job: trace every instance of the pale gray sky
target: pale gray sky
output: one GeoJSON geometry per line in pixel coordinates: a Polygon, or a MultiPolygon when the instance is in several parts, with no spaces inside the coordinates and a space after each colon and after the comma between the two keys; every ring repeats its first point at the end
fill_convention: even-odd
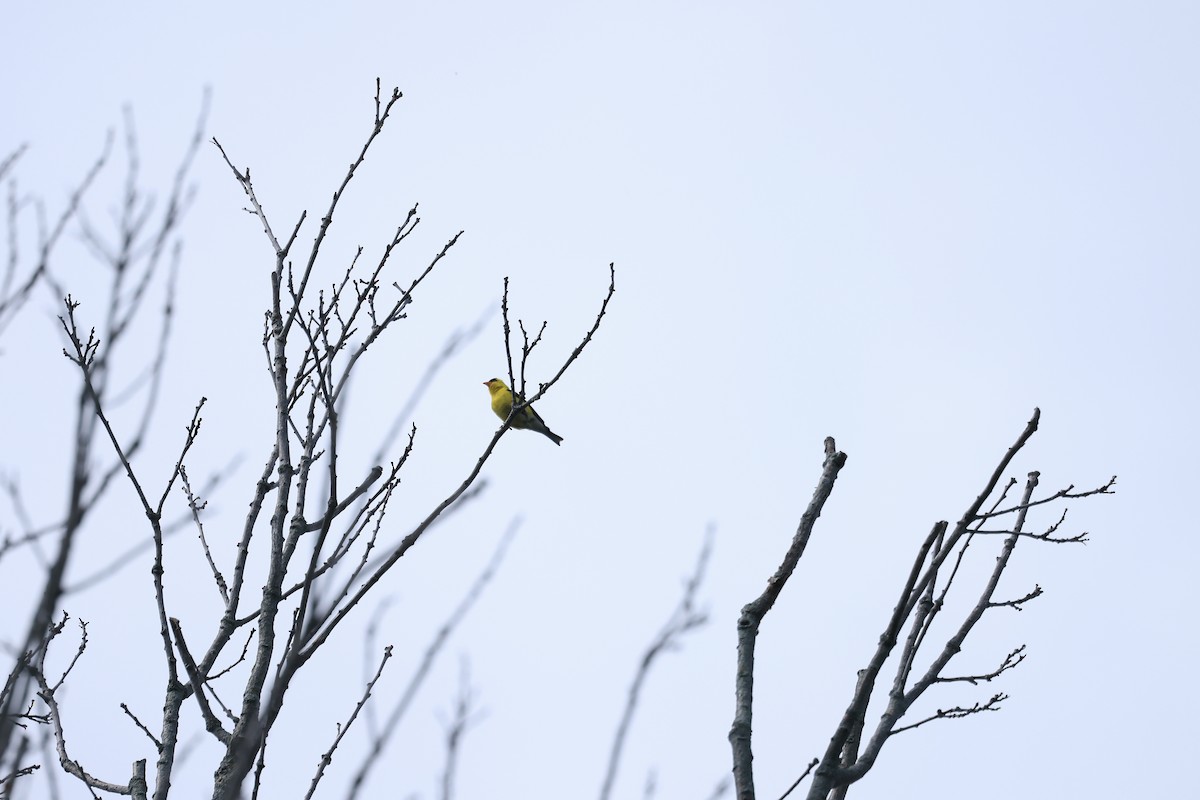
{"type": "MultiPolygon", "coordinates": [[[[935,519],[956,519],[1037,405],[1043,422],[1019,468],[1041,470],[1045,488],[1120,480],[1117,496],[1075,504],[1070,523],[1094,533],[1086,548],[1022,547],[1007,587],[1015,596],[1039,582],[1047,594],[1023,613],[998,614],[984,626],[963,662],[983,669],[1023,642],[1031,657],[999,684],[930,699],[929,709],[1010,693],[1002,713],[925,727],[891,742],[856,797],[1182,797],[1186,780],[1162,755],[1196,748],[1197,699],[1180,678],[1196,663],[1195,423],[1200,157],[1200,8],[1172,2],[854,3],[237,4],[24,5],[11,11],[0,59],[0,154],[28,141],[20,182],[57,208],[130,104],[136,117],[146,174],[166,186],[208,85],[214,93],[208,130],[251,175],[278,231],[306,208],[315,221],[370,128],[375,76],[407,95],[348,195],[326,250],[331,277],[359,243],[376,254],[411,203],[421,202],[422,228],[404,247],[395,278],[423,263],[458,229],[467,232],[413,308],[406,328],[380,347],[347,427],[362,472],[375,437],[443,337],[496,303],[507,274],[516,314],[551,324],[534,378],[546,378],[590,324],[616,261],[618,293],[594,345],[538,408],[565,444],[513,433],[488,465],[489,495],[406,557],[387,590],[398,598],[384,626],[398,653],[377,694],[386,703],[515,512],[526,521],[489,596],[464,627],[373,785],[381,797],[402,786],[432,797],[459,653],[469,653],[487,716],[464,744],[460,797],[592,797],[635,660],[672,605],[709,522],[718,533],[707,598],[714,622],[658,665],[632,732],[619,797],[637,797],[652,766],[663,798],[703,798],[729,763],[735,616],[777,565],[817,477],[826,434],[851,456],[803,563],[763,630],[755,737],[760,794],[776,797],[824,746],[886,619],[916,546],[935,519]]],[[[230,547],[271,436],[271,401],[259,343],[272,253],[215,148],[203,147],[194,172],[200,191],[187,225],[178,330],[154,444],[138,466],[165,476],[197,397],[210,398],[194,471],[245,455],[242,477],[213,499],[209,533],[230,547]]],[[[88,768],[117,780],[147,744],[118,710],[123,700],[154,716],[162,679],[147,568],[67,605],[91,622],[92,645],[69,690],[73,744],[88,768]]],[[[53,413],[73,401],[52,392],[69,378],[51,297],[44,294],[5,339],[0,371],[25,388],[3,391],[0,468],[19,475],[52,519],[65,491],[59,458],[68,439],[53,413]]],[[[396,537],[467,471],[495,428],[481,381],[505,370],[498,322],[449,368],[417,414],[419,441],[393,522],[396,537]]],[[[298,796],[360,689],[357,630],[303,675],[305,704],[273,745],[272,797],[298,796]]],[[[201,630],[217,606],[190,538],[167,565],[183,618],[201,630]]],[[[333,790],[355,762],[349,744],[327,778],[333,790]]],[[[203,747],[188,767],[204,786],[214,765],[203,747]]],[[[114,546],[96,536],[80,555],[93,564],[114,546]]],[[[111,528],[113,540],[139,535],[137,514],[111,528]]],[[[71,285],[88,312],[88,282],[71,285]]]]}

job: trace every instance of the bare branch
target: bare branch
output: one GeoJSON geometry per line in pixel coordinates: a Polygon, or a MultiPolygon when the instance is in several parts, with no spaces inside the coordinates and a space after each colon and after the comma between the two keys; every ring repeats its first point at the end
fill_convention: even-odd
{"type": "Polygon", "coordinates": [[[947,719],[956,719],[988,711],[998,711],[1002,702],[1008,699],[1008,696],[1002,693],[997,693],[984,703],[976,703],[969,707],[955,707],[943,710],[939,709],[935,714],[911,724],[895,728],[892,732],[893,735],[914,729],[934,720],[947,719]]]}
{"type": "MultiPolygon", "coordinates": [[[[45,676],[41,662],[45,654],[44,648],[38,663],[29,665],[30,670],[34,676],[40,689],[37,696],[47,705],[49,719],[54,735],[59,763],[66,772],[79,779],[95,798],[95,790],[127,795],[134,793],[132,783],[123,785],[104,781],[91,775],[77,762],[71,759],[68,754],[62,716],[55,693],[60,688],[86,648],[86,625],[81,622],[81,641],[73,659],[58,681],[52,687],[45,676]]],[[[47,637],[47,645],[61,629],[66,620],[66,616],[47,637]]]]}
{"type": "Polygon", "coordinates": [[[1054,502],[1061,499],[1076,499],[1089,497],[1102,494],[1112,494],[1117,478],[1114,474],[1106,483],[1092,489],[1076,492],[1073,484],[1061,489],[1049,496],[1041,499],[1024,501],[1017,505],[979,515],[974,518],[980,520],[1022,512],[1034,507],[1054,502]]]}
{"type": "Polygon", "coordinates": [[[6,797],[11,795],[13,786],[18,778],[28,776],[40,769],[41,764],[32,764],[21,767],[18,767],[6,775],[0,775],[0,796],[6,797]]]}
{"type": "Polygon", "coordinates": [[[202,502],[192,490],[187,474],[186,468],[181,464],[179,470],[181,489],[187,498],[188,506],[197,529],[199,539],[208,564],[213,575],[214,581],[223,600],[227,605],[229,600],[228,589],[224,577],[214,561],[209,545],[205,536],[203,524],[199,513],[207,506],[206,502],[202,502]]]}
{"type": "Polygon", "coordinates": [[[204,690],[206,681],[205,677],[200,671],[187,645],[180,622],[177,618],[172,617],[168,620],[175,639],[175,645],[178,650],[186,672],[192,685],[193,693],[206,725],[206,730],[223,744],[228,744],[231,735],[224,728],[220,721],[211,710],[204,690]]]}
{"type": "Polygon", "coordinates": [[[338,733],[330,747],[322,756],[318,769],[312,780],[308,791],[305,796],[306,800],[314,795],[317,787],[332,759],[334,752],[370,698],[374,687],[381,676],[387,662],[392,656],[392,646],[388,645],[384,650],[374,677],[369,681],[360,699],[344,725],[339,725],[338,733]]]}
{"type": "MultiPolygon", "coordinates": [[[[71,194],[66,205],[49,231],[43,234],[39,243],[38,254],[34,267],[17,288],[0,296],[0,334],[12,320],[39,281],[47,277],[51,256],[67,226],[76,216],[84,197],[106,164],[111,150],[112,138],[111,132],[106,138],[101,154],[92,165],[71,194]]],[[[15,225],[16,205],[15,199],[10,202],[9,225],[15,225]]],[[[10,238],[10,265],[15,265],[15,238],[10,238]]],[[[3,166],[7,171],[23,149],[9,157],[3,166]]],[[[6,287],[13,281],[10,275],[5,278],[6,287]]],[[[15,230],[10,227],[10,237],[15,236],[15,230]]],[[[10,266],[10,272],[15,272],[15,266],[10,266]]]]}
{"type": "MultiPolygon", "coordinates": [[[[524,391],[519,391],[523,402],[514,402],[513,409],[503,427],[501,432],[509,427],[514,414],[537,401],[560,379],[568,368],[582,353],[584,349],[591,341],[598,329],[606,313],[608,305],[615,293],[615,265],[610,263],[610,283],[594,323],[584,336],[580,343],[565,360],[557,372],[546,383],[540,383],[538,391],[531,395],[524,391]]],[[[508,320],[507,295],[508,280],[506,276],[504,294],[502,300],[502,314],[504,322],[504,334],[510,381],[510,386],[514,385],[512,366],[510,338],[510,328],[508,320]]]]}
{"type": "Polygon", "coordinates": [[[1024,661],[1026,645],[1021,645],[1010,652],[996,669],[988,673],[982,674],[950,677],[940,676],[935,680],[939,683],[965,682],[975,685],[981,682],[989,682],[1005,672],[1014,668],[1024,661]]]}
{"type": "Polygon", "coordinates": [[[454,610],[443,623],[427,647],[417,668],[409,680],[400,698],[389,714],[383,725],[371,738],[369,750],[356,771],[346,795],[347,799],[358,797],[364,786],[367,778],[375,766],[411,705],[451,635],[473,607],[498,570],[521,523],[520,517],[513,519],[501,537],[490,559],[454,610]]]}
{"type": "MultiPolygon", "coordinates": [[[[1029,473],[1021,499],[1014,505],[1000,509],[1016,480],[999,487],[1004,471],[1036,430],[1041,413],[1036,409],[1025,429],[1001,460],[982,491],[953,528],[940,521],[923,542],[891,618],[866,669],[861,671],[850,703],[819,764],[808,797],[812,800],[842,800],[849,785],[869,772],[886,740],[896,733],[917,727],[935,719],[955,718],[998,709],[1005,696],[999,693],[983,704],[940,710],[935,715],[903,727],[898,723],[917,700],[934,684],[956,682],[989,682],[1024,661],[1024,645],[1013,650],[996,669],[988,673],[948,676],[944,674],[949,661],[961,651],[967,638],[986,610],[1003,607],[1018,609],[1041,594],[1040,585],[1022,597],[1009,600],[994,600],[996,587],[1017,543],[1023,539],[1039,541],[1079,541],[1082,537],[1054,537],[1066,514],[1040,535],[1025,532],[1027,511],[1045,503],[1031,498],[1040,478],[1037,472],[1029,473]],[[978,599],[968,608],[962,621],[919,678],[912,680],[912,672],[919,650],[927,643],[933,621],[945,607],[946,599],[975,536],[995,533],[981,529],[979,522],[1011,513],[1016,515],[978,599]],[[899,631],[907,619],[911,628],[899,655],[896,677],[887,695],[880,698],[887,705],[860,755],[859,750],[867,706],[874,693],[878,674],[898,641],[899,631]],[[948,558],[953,565],[939,592],[935,589],[948,558]],[[984,513],[979,509],[990,500],[992,508],[984,513]]],[[[1096,489],[1076,493],[1073,487],[1058,491],[1050,500],[1110,493],[1114,480],[1096,489]]]]}
{"type": "Polygon", "coordinates": [[[803,773],[799,776],[787,790],[780,796],[780,800],[786,800],[786,799],[812,771],[819,764],[819,759],[814,758],[807,766],[803,773]]]}
{"type": "Polygon", "coordinates": [[[694,571],[685,583],[683,592],[679,602],[664,625],[643,654],[628,693],[627,699],[615,734],[599,796],[600,800],[608,800],[612,793],[626,737],[638,704],[641,691],[652,665],[662,653],[679,647],[682,637],[705,624],[708,615],[696,608],[696,596],[703,581],[712,547],[713,533],[711,528],[706,534],[694,571]]]}
{"type": "Polygon", "coordinates": [[[452,719],[446,730],[446,761],[442,776],[440,800],[453,800],[454,792],[454,784],[461,742],[469,726],[478,721],[478,714],[474,713],[475,693],[470,684],[469,664],[464,657],[460,665],[460,684],[452,719]]]}
{"type": "Polygon", "coordinates": [[[131,720],[151,741],[157,750],[162,747],[161,741],[156,737],[153,734],[129,708],[127,704],[122,702],[119,706],[131,720]]]}
{"type": "MultiPolygon", "coordinates": [[[[511,426],[512,414],[502,425],[486,447],[473,468],[459,486],[443,499],[392,551],[345,602],[342,606],[328,617],[313,634],[302,655],[305,660],[320,646],[353,608],[410,548],[416,543],[442,514],[470,489],[504,433],[511,426]]],[[[538,397],[560,379],[569,365],[577,358],[596,332],[615,289],[615,274],[610,264],[610,286],[595,321],[580,343],[549,382],[542,385],[538,397]]],[[[514,411],[529,404],[532,400],[522,404],[514,403],[514,411]]]]}
{"type": "Polygon", "coordinates": [[[753,685],[756,641],[762,621],[773,606],[803,555],[815,524],[847,459],[847,454],[837,451],[834,439],[828,436],[824,442],[825,457],[820,478],[783,561],[769,580],[766,588],[760,596],[743,607],[738,623],[738,649],[735,685],[736,707],[734,719],[728,736],[733,752],[733,769],[736,797],[740,800],[753,800],[755,795],[752,764],[753,759],[751,738],[753,709],[753,685]]]}

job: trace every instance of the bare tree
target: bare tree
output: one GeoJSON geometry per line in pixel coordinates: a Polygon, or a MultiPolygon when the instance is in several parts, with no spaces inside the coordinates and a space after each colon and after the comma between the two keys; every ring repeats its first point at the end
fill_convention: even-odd
{"type": "MultiPolygon", "coordinates": [[[[955,675],[947,669],[985,613],[999,609],[1020,609],[1043,592],[1038,585],[1020,597],[998,598],[997,588],[1019,542],[1076,545],[1086,542],[1087,534],[1061,535],[1057,532],[1066,519],[1066,508],[1043,529],[1030,528],[1028,515],[1060,501],[1111,493],[1117,478],[1090,490],[1076,491],[1073,485],[1039,498],[1035,496],[1041,473],[1028,472],[1019,499],[1009,499],[1018,482],[1015,477],[1000,485],[1013,460],[1037,430],[1041,412],[1037,408],[1020,436],[1004,455],[979,494],[952,528],[946,520],[936,523],[922,542],[875,652],[859,677],[846,709],[822,755],[813,759],[783,796],[790,794],[807,775],[814,776],[807,795],[810,800],[845,797],[850,786],[868,773],[886,742],[893,736],[937,720],[956,719],[998,709],[1008,695],[998,692],[972,705],[946,708],[912,721],[906,714],[935,686],[954,682],[988,683],[1023,662],[1025,645],[1015,646],[992,671],[955,675]],[[975,601],[967,602],[940,646],[933,627],[941,615],[958,607],[947,605],[951,589],[971,591],[961,584],[961,567],[970,555],[995,558],[975,601]],[[867,710],[873,700],[883,707],[873,730],[867,730],[867,710]],[[880,683],[880,676],[889,663],[894,671],[891,681],[880,683]]],[[[798,564],[847,457],[827,437],[822,474],[785,557],[762,594],[743,608],[738,624],[735,718],[730,733],[737,800],[753,800],[756,794],[753,772],[752,730],[755,647],[762,620],[771,609],[798,564]]]]}
{"type": "MultiPolygon", "coordinates": [[[[0,797],[10,792],[13,780],[37,769],[28,759],[33,743],[25,723],[46,718],[31,707],[38,684],[30,665],[41,663],[50,639],[62,625],[53,621],[73,587],[67,585],[68,570],[81,538],[89,534],[90,515],[124,469],[119,459],[97,446],[98,420],[93,405],[140,404],[137,427],[125,437],[124,453],[130,458],[142,448],[158,403],[159,389],[172,327],[176,276],[181,256],[179,230],[193,194],[187,178],[200,143],[207,110],[207,97],[195,131],[163,204],[142,184],[133,114],[126,112],[125,129],[126,178],[120,206],[112,215],[111,233],[91,222],[86,212],[86,197],[111,159],[112,136],[49,226],[45,225],[45,202],[22,193],[13,174],[23,147],[0,164],[0,177],[8,177],[7,234],[8,257],[0,287],[0,335],[40,287],[61,300],[73,269],[61,254],[63,238],[76,226],[93,260],[104,270],[103,314],[99,322],[103,334],[92,351],[90,373],[75,386],[72,447],[65,470],[69,477],[65,511],[55,519],[36,519],[37,510],[28,511],[18,479],[7,477],[2,486],[21,530],[16,534],[1,528],[0,559],[24,546],[47,551],[45,572],[22,638],[12,644],[13,661],[0,695],[0,797]],[[158,346],[142,364],[140,353],[127,352],[134,326],[157,313],[158,346]],[[30,263],[24,268],[22,239],[31,213],[37,229],[30,263]]],[[[130,557],[123,553],[101,572],[109,576],[130,557]]]]}
{"type": "MultiPolygon", "coordinates": [[[[452,235],[416,274],[403,281],[385,280],[393,253],[421,223],[414,205],[374,257],[360,247],[348,267],[329,267],[322,250],[341,201],[402,95],[397,89],[383,96],[377,83],[371,129],[319,221],[311,244],[303,253],[297,243],[309,217],[303,212],[283,238],[277,235],[247,170],[238,168],[217,139],[212,142],[244,193],[270,247],[269,302],[262,340],[276,415],[240,535],[231,553],[222,552],[205,536],[205,501],[189,482],[187,459],[201,432],[204,397],[197,400],[173,469],[161,479],[144,476],[131,459],[144,433],[125,434],[112,419],[108,392],[109,352],[127,326],[128,311],[115,301],[98,333],[86,319],[89,303],[53,284],[66,297],[60,321],[68,343],[64,353],[77,368],[82,382],[81,416],[115,455],[110,477],[123,474],[142,508],[153,557],[152,577],[165,679],[161,720],[149,723],[129,715],[153,746],[154,766],[139,758],[127,779],[104,778],[71,757],[60,689],[69,682],[70,667],[56,680],[46,675],[44,654],[49,643],[64,630],[65,618],[53,625],[42,614],[32,635],[41,646],[21,658],[14,675],[37,683],[37,701],[32,713],[51,727],[61,768],[91,790],[158,798],[168,797],[179,756],[184,703],[193,702],[207,734],[220,744],[222,755],[214,770],[212,797],[232,799],[261,789],[269,741],[300,671],[316,657],[347,619],[377,593],[381,581],[427,532],[478,490],[480,472],[518,413],[556,386],[596,334],[615,289],[615,274],[610,264],[608,286],[593,322],[564,361],[532,392],[526,382],[528,362],[547,326],[529,338],[523,320],[515,320],[523,340],[512,342],[506,278],[502,298],[505,348],[522,397],[453,489],[430,502],[425,516],[402,536],[395,536],[387,513],[409,455],[418,444],[415,424],[401,447],[390,451],[390,464],[376,464],[353,476],[342,461],[345,402],[352,378],[369,364],[368,351],[406,318],[407,310],[425,290],[425,281],[448,256],[463,232],[452,235]],[[172,609],[163,576],[169,502],[178,491],[185,499],[224,610],[207,630],[187,629],[172,609]],[[249,556],[252,550],[268,553],[260,575],[249,556]]],[[[343,733],[359,717],[392,652],[386,648],[359,702],[322,759],[308,792],[314,795],[343,733]]],[[[136,202],[130,199],[127,216],[134,231],[142,223],[136,202]]],[[[450,793],[452,761],[443,788],[450,793]]],[[[76,659],[87,645],[82,637],[76,659]]]]}
{"type": "MultiPolygon", "coordinates": [[[[421,224],[414,205],[372,254],[360,246],[347,264],[334,264],[325,242],[355,175],[383,133],[401,93],[383,94],[377,81],[370,130],[315,226],[305,212],[283,229],[268,215],[250,175],[215,138],[212,153],[228,167],[267,243],[267,308],[261,340],[275,415],[260,444],[261,468],[248,488],[249,510],[232,537],[209,537],[206,500],[222,475],[192,483],[188,459],[201,434],[205,399],[197,397],[171,470],[149,476],[134,458],[148,439],[172,327],[180,224],[190,196],[187,174],[202,140],[203,116],[164,206],[157,211],[141,186],[131,118],[125,127],[129,172],[113,235],[106,236],[84,210],[84,197],[110,156],[107,148],[50,226],[42,226],[31,264],[20,259],[19,221],[28,204],[9,182],[9,258],[0,279],[0,335],[41,286],[62,304],[61,332],[78,381],[67,510],[60,519],[33,521],[15,480],[4,485],[19,530],[0,529],[0,556],[40,544],[50,550],[45,579],[0,691],[0,797],[10,797],[42,765],[34,751],[43,745],[67,777],[89,791],[165,800],[177,779],[188,735],[207,737],[220,752],[212,765],[211,796],[223,800],[265,794],[270,742],[303,668],[328,655],[330,638],[353,616],[381,608],[383,580],[421,539],[482,491],[481,471],[520,413],[555,387],[597,333],[616,290],[613,265],[595,317],[582,324],[572,352],[541,381],[527,378],[530,359],[548,329],[509,317],[509,278],[496,288],[513,410],[443,496],[427,498],[416,522],[402,529],[388,513],[410,455],[420,444],[411,411],[442,365],[483,329],[485,318],[451,337],[420,378],[390,429],[368,441],[374,460],[358,465],[345,460],[350,388],[357,376],[370,375],[374,345],[401,327],[411,306],[432,290],[426,283],[460,241],[461,230],[428,255],[416,272],[398,281],[394,254],[421,224]],[[142,540],[93,575],[97,581],[137,555],[149,557],[164,682],[160,718],[145,721],[121,706],[148,743],[127,774],[108,765],[85,765],[72,755],[70,709],[62,694],[88,645],[88,626],[64,613],[71,556],[99,499],[118,485],[136,496],[142,540]],[[194,530],[221,610],[214,619],[184,624],[163,576],[170,534],[184,526],[194,530]],[[73,225],[110,279],[102,298],[78,290],[54,260],[58,243],[73,225]],[[115,364],[136,320],[148,314],[161,282],[158,347],[136,372],[133,395],[115,376],[115,364]],[[143,406],[130,429],[113,411],[131,395],[143,406]],[[47,656],[53,646],[68,663],[53,674],[47,656]]],[[[811,777],[808,798],[840,798],[872,768],[889,737],[933,722],[997,710],[1007,696],[1001,693],[921,716],[912,709],[940,683],[989,683],[1022,663],[1025,647],[1016,646],[990,671],[955,674],[950,667],[984,613],[1022,607],[1042,592],[1038,586],[1018,597],[998,597],[998,583],[1020,542],[1080,544],[1087,534],[1059,535],[1066,511],[1039,529],[1029,518],[1061,501],[1111,492],[1115,479],[1095,489],[1037,495],[1039,473],[1003,482],[1012,462],[1038,428],[1037,412],[957,523],[938,522],[923,539],[875,651],[863,670],[827,746],[804,767],[785,797],[811,777]],[[966,602],[968,559],[993,557],[994,565],[966,602]]],[[[347,797],[357,797],[457,627],[493,579],[516,527],[515,521],[430,642],[397,702],[378,723],[371,700],[395,653],[366,636],[370,663],[359,693],[316,763],[306,796],[315,797],[346,735],[365,718],[368,747],[349,784],[347,797]]],[[[744,607],[737,628],[736,710],[730,738],[735,792],[741,800],[756,797],[752,766],[755,648],[761,624],[794,573],[847,458],[827,438],[821,477],[784,559],[762,594],[744,607]]],[[[626,741],[652,665],[708,620],[697,597],[711,552],[708,540],[671,616],[642,654],[620,714],[599,795],[612,797],[626,741]]],[[[446,731],[440,794],[453,797],[466,733],[478,719],[478,696],[465,671],[446,731]]],[[[0,179],[14,174],[21,149],[0,162],[0,179]]],[[[657,793],[656,773],[644,783],[644,797],[657,793]]],[[[720,798],[730,789],[727,775],[710,794],[720,798]]]]}

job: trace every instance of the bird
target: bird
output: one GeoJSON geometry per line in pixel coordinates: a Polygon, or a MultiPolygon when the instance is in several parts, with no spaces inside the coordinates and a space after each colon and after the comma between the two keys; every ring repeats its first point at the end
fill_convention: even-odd
{"type": "MultiPolygon", "coordinates": [[[[552,432],[537,413],[531,406],[526,406],[517,411],[511,422],[511,428],[532,430],[544,435],[557,445],[561,445],[562,437],[552,432]]],[[[514,404],[514,394],[502,380],[494,378],[484,382],[490,392],[492,410],[502,420],[508,420],[514,404]]],[[[516,399],[518,403],[525,401],[517,394],[516,399]]]]}

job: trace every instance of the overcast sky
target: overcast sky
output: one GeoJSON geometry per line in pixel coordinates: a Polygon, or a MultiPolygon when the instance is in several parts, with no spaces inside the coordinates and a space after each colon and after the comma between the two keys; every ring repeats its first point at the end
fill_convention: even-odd
{"type": "MultiPolygon", "coordinates": [[[[252,177],[278,233],[308,209],[305,243],[372,124],[375,77],[406,94],[346,198],[326,248],[328,282],[360,244],[376,255],[416,201],[423,223],[398,255],[392,280],[412,275],[458,230],[466,230],[392,339],[379,345],[347,415],[347,482],[366,472],[373,445],[446,335],[497,306],[505,275],[515,315],[549,326],[531,377],[545,381],[591,325],[615,261],[618,291],[594,343],[538,407],[564,444],[511,432],[486,467],[487,495],[407,555],[383,591],[394,599],[379,636],[398,648],[376,698],[394,702],[426,643],[516,514],[524,523],[490,592],[457,635],[372,786],[376,796],[434,795],[460,654],[466,654],[485,714],[463,744],[459,797],[594,797],[623,698],[641,651],[669,613],[709,525],[717,538],[704,598],[713,621],[654,668],[616,796],[637,799],[652,768],[661,798],[703,798],[728,768],[736,617],[778,564],[819,473],[828,434],[850,457],[799,570],[762,630],[755,737],[760,796],[775,798],[824,747],[885,622],[918,544],[936,519],[957,519],[1038,405],[1043,424],[1013,473],[1039,469],[1047,491],[1120,477],[1115,496],[1074,503],[1067,527],[1093,533],[1086,547],[1021,546],[1003,592],[1047,591],[1025,611],[991,614],[961,662],[985,670],[1022,642],[1030,658],[999,682],[929,698],[926,711],[1010,693],[1002,712],[926,726],[890,742],[857,798],[1181,797],[1192,784],[1169,754],[1196,751],[1198,702],[1186,679],[1198,659],[1195,521],[1200,143],[1200,7],[1172,2],[415,4],[129,3],[13,7],[0,57],[0,155],[27,141],[18,186],[58,208],[131,107],[147,181],[166,188],[210,86],[207,130],[252,177]]],[[[185,227],[177,332],[153,439],[138,468],[165,479],[197,398],[209,398],[194,473],[245,458],[238,474],[212,499],[208,530],[227,558],[272,436],[272,402],[260,344],[272,254],[219,152],[204,145],[192,173],[199,191],[185,227]]],[[[72,742],[88,770],[121,781],[132,760],[154,756],[117,705],[126,701],[150,719],[161,705],[162,668],[146,561],[66,604],[90,623],[91,648],[67,688],[72,742]]],[[[0,343],[0,470],[20,477],[37,521],[50,522],[63,506],[70,376],[52,297],[44,291],[0,343]]],[[[416,413],[418,441],[392,525],[397,539],[466,473],[496,428],[481,381],[505,372],[499,319],[491,316],[482,336],[449,365],[416,413]]],[[[358,629],[302,674],[299,704],[271,748],[270,797],[298,797],[362,688],[358,629]]],[[[167,563],[180,615],[205,631],[217,605],[189,533],[167,563]]],[[[81,549],[76,575],[146,532],[124,495],[81,549]]],[[[101,310],[85,266],[59,268],[86,315],[101,310]]],[[[88,205],[98,221],[114,206],[122,175],[118,157],[88,205]]],[[[183,769],[204,787],[215,764],[206,744],[183,769]]],[[[351,774],[357,740],[332,765],[329,797],[351,774]]],[[[0,565],[0,584],[23,586],[11,560],[0,565]]],[[[4,614],[5,641],[22,628],[4,614]]]]}

